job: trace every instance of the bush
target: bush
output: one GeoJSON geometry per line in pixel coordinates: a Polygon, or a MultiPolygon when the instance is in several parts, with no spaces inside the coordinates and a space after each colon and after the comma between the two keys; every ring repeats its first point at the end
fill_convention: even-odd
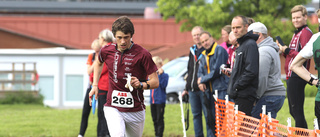
{"type": "Polygon", "coordinates": [[[0,104],[39,104],[43,105],[43,99],[44,99],[43,95],[39,94],[40,95],[36,96],[30,93],[22,91],[18,91],[20,92],[7,93],[4,98],[0,98],[0,104]]]}

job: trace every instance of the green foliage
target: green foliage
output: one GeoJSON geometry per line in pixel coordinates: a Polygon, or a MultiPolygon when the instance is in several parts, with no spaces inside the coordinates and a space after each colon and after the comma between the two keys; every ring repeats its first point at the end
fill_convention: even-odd
{"type": "Polygon", "coordinates": [[[18,91],[20,92],[9,93],[5,94],[5,97],[0,99],[0,104],[39,104],[43,105],[43,99],[44,99],[43,95],[39,94],[38,96],[33,95],[30,93],[22,91],[18,91]]]}
{"type": "Polygon", "coordinates": [[[274,36],[280,35],[285,43],[289,43],[293,34],[294,28],[289,20],[291,17],[290,9],[296,5],[305,4],[312,0],[296,0],[292,1],[284,0],[214,0],[213,3],[207,3],[203,0],[158,0],[157,5],[160,8],[156,9],[163,15],[163,19],[165,20],[171,17],[174,17],[177,23],[179,22],[183,23],[180,29],[182,31],[191,30],[193,26],[202,26],[206,30],[210,32],[215,39],[220,37],[221,28],[226,25],[231,23],[233,17],[237,15],[242,15],[246,16],[251,17],[257,21],[264,23],[268,28],[271,36],[276,37],[274,36]],[[283,21],[280,19],[287,19],[287,21],[283,21]]]}
{"type": "Polygon", "coordinates": [[[305,88],[305,97],[316,97],[317,91],[318,93],[318,88],[316,86],[312,86],[308,84],[307,84],[305,88]]]}

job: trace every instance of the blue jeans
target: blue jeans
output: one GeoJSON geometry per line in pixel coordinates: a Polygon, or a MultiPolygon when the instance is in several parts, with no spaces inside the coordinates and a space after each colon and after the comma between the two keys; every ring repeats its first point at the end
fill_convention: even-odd
{"type": "Polygon", "coordinates": [[[277,115],[277,113],[281,108],[283,105],[285,98],[285,96],[279,96],[275,95],[273,96],[263,96],[258,100],[251,113],[253,117],[260,119],[260,113],[262,113],[262,105],[266,105],[266,113],[271,112],[271,117],[275,119],[277,115]]]}
{"type": "MultiPolygon", "coordinates": [[[[203,132],[202,115],[202,111],[203,111],[206,121],[207,122],[208,120],[207,115],[207,111],[206,107],[204,103],[204,96],[202,95],[206,94],[206,95],[209,100],[209,102],[213,116],[213,119],[215,119],[215,108],[213,96],[212,97],[213,93],[198,91],[188,91],[189,95],[189,101],[191,105],[191,109],[193,116],[193,120],[195,135],[195,137],[204,137],[203,132]]],[[[214,133],[216,132],[212,131],[208,125],[209,123],[206,123],[207,135],[207,137],[215,137],[214,133]]],[[[227,94],[226,91],[219,91],[218,94],[218,98],[220,99],[224,99],[225,95],[227,94]]]]}

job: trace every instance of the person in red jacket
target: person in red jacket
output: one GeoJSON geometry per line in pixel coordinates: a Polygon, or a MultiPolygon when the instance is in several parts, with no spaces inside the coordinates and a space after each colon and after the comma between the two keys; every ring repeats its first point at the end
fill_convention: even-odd
{"type": "MultiPolygon", "coordinates": [[[[305,86],[307,82],[300,78],[296,73],[289,69],[290,66],[293,60],[296,56],[305,46],[312,36],[313,35],[312,31],[308,28],[307,23],[307,12],[306,8],[302,5],[296,5],[291,9],[292,21],[293,24],[296,29],[293,36],[289,46],[283,45],[285,46],[278,45],[280,49],[278,53],[282,53],[285,58],[285,70],[287,82],[287,94],[289,106],[290,113],[295,120],[295,127],[308,128],[307,123],[304,114],[304,108],[303,110],[305,94],[304,92],[305,86]]],[[[304,61],[304,67],[309,70],[310,64],[310,60],[304,61]]]]}
{"type": "MultiPolygon", "coordinates": [[[[100,79],[98,83],[98,90],[99,88],[98,95],[98,122],[97,131],[98,137],[104,137],[109,136],[109,131],[107,126],[107,122],[105,116],[103,108],[106,103],[107,99],[107,95],[109,86],[108,73],[108,68],[105,63],[104,65],[103,63],[103,68],[101,72],[100,79]]],[[[112,44],[114,41],[114,37],[112,33],[109,29],[105,29],[101,31],[99,35],[99,44],[103,47],[107,45],[112,44]]],[[[98,57],[97,55],[96,61],[98,61],[98,57]]],[[[92,78],[93,80],[93,76],[92,74],[92,78]]]]}
{"type": "MultiPolygon", "coordinates": [[[[93,73],[94,65],[98,57],[101,47],[108,45],[114,42],[114,37],[112,33],[109,29],[103,29],[99,34],[98,39],[95,40],[92,44],[92,48],[95,52],[91,54],[89,54],[87,62],[88,67],[87,69],[89,76],[90,82],[85,99],[84,105],[83,108],[82,118],[79,136],[77,137],[81,137],[84,136],[86,128],[87,128],[88,118],[91,108],[89,104],[88,105],[89,99],[89,92],[90,92],[93,81],[93,77],[94,71],[93,73]]],[[[103,67],[98,85],[99,91],[98,96],[99,94],[98,105],[98,113],[97,136],[107,137],[109,136],[109,132],[103,109],[104,104],[106,103],[109,84],[108,79],[108,69],[106,65],[104,63],[103,67]]]]}

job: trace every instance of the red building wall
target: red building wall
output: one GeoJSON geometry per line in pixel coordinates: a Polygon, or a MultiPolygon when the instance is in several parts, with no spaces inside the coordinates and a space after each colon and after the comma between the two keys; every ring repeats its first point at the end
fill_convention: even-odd
{"type": "MultiPolygon", "coordinates": [[[[107,28],[111,29],[111,25],[116,18],[106,18],[88,17],[84,18],[78,17],[32,17],[26,16],[18,17],[0,16],[0,28],[6,29],[15,32],[29,36],[64,45],[75,48],[84,49],[89,49],[92,41],[98,37],[99,32],[103,29],[107,28]]],[[[174,19],[170,19],[166,21],[159,19],[151,19],[147,20],[142,18],[131,18],[131,19],[135,26],[135,33],[133,37],[134,42],[139,44],[144,45],[149,49],[152,49],[152,47],[165,46],[173,46],[182,43],[187,42],[192,40],[190,32],[179,32],[180,25],[175,23],[174,19]]]]}

